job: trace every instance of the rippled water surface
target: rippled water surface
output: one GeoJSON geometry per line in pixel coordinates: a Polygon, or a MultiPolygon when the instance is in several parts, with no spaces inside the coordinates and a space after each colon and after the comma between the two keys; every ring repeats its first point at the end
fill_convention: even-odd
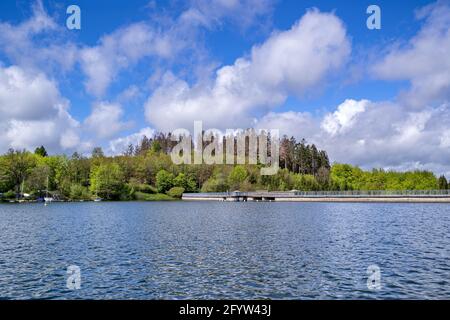
{"type": "Polygon", "coordinates": [[[400,204],[250,203],[195,202],[145,203],[126,203],[54,203],[47,207],[42,204],[0,205],[0,298],[24,299],[35,298],[68,299],[76,298],[103,299],[218,299],[222,298],[249,299],[257,298],[286,299],[352,298],[361,299],[384,298],[417,299],[450,298],[450,204],[400,204]],[[367,287],[367,267],[375,264],[381,268],[381,291],[370,291],[367,287]],[[81,289],[72,291],[66,288],[67,268],[71,264],[81,268],[81,289]]]}

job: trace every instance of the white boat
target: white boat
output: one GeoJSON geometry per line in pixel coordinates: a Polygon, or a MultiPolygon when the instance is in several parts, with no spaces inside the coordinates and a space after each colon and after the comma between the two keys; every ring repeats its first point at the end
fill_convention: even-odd
{"type": "Polygon", "coordinates": [[[95,198],[94,201],[95,202],[100,202],[104,199],[99,198],[95,198]]]}
{"type": "Polygon", "coordinates": [[[47,183],[46,196],[44,197],[44,201],[46,205],[49,203],[54,201],[53,197],[50,197],[49,194],[48,190],[49,186],[49,177],[47,177],[47,183]]]}

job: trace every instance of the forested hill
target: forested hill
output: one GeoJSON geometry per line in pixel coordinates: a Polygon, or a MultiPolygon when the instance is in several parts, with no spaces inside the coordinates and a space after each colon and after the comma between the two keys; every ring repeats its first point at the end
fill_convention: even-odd
{"type": "Polygon", "coordinates": [[[111,157],[105,156],[101,148],[95,148],[89,158],[76,153],[70,156],[62,155],[48,155],[44,147],[37,148],[34,153],[24,150],[10,150],[0,157],[0,198],[7,199],[26,197],[32,199],[44,196],[48,189],[51,194],[61,199],[82,200],[97,197],[113,200],[168,200],[180,197],[183,192],[220,192],[238,190],[245,191],[262,190],[277,191],[300,190],[308,191],[323,190],[415,190],[448,189],[447,180],[443,176],[438,178],[431,172],[424,171],[404,172],[387,172],[383,170],[364,171],[357,167],[345,164],[335,164],[331,165],[326,151],[309,144],[304,140],[298,141],[294,138],[282,137],[280,141],[280,169],[276,175],[263,177],[260,173],[261,165],[174,165],[169,154],[174,144],[169,135],[158,134],[151,138],[144,137],[138,145],[130,145],[122,155],[111,157]]]}

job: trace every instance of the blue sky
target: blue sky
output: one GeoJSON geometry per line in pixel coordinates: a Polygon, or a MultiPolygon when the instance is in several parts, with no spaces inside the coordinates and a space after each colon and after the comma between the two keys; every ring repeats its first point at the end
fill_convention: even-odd
{"type": "Polygon", "coordinates": [[[450,16],[449,1],[363,1],[226,0],[158,1],[139,0],[113,1],[5,0],[0,3],[0,110],[3,114],[0,127],[4,133],[0,140],[0,152],[12,147],[32,149],[42,143],[52,152],[70,153],[76,150],[87,154],[95,146],[101,146],[110,154],[120,153],[128,143],[136,143],[142,136],[157,130],[168,131],[180,127],[192,128],[193,120],[203,120],[205,127],[227,128],[254,127],[273,129],[311,141],[328,150],[333,161],[348,162],[368,168],[377,167],[400,169],[424,168],[443,173],[450,172],[449,163],[450,132],[448,128],[450,85],[448,54],[450,47],[450,16]],[[81,30],[68,30],[65,25],[67,17],[66,8],[74,3],[81,8],[81,30]],[[374,3],[381,8],[381,30],[368,30],[366,8],[374,3]]]}

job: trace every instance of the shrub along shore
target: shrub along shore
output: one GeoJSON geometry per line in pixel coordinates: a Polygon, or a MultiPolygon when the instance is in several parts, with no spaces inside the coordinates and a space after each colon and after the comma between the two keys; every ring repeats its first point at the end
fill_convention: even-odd
{"type": "Polygon", "coordinates": [[[47,196],[63,201],[88,201],[98,198],[115,201],[139,200],[145,201],[179,200],[184,192],[222,192],[238,190],[243,191],[265,190],[270,191],[287,191],[291,190],[312,191],[377,190],[425,190],[448,189],[448,184],[445,176],[437,177],[430,171],[397,172],[380,169],[365,171],[355,166],[344,164],[330,164],[326,151],[318,150],[315,145],[309,145],[303,140],[298,142],[293,138],[283,137],[280,142],[280,169],[275,176],[260,176],[260,165],[173,165],[169,154],[174,144],[169,135],[159,134],[150,139],[145,136],[137,146],[130,145],[121,155],[111,157],[105,156],[101,148],[95,148],[89,158],[75,152],[72,156],[60,155],[49,155],[44,147],[36,148],[35,152],[11,149],[5,154],[0,156],[0,197],[3,201],[24,200],[35,201],[47,196]]]}

